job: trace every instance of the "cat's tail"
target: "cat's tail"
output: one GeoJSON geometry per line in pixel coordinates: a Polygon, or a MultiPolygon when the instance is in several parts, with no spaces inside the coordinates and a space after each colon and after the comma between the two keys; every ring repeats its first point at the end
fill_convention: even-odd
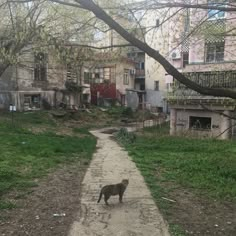
{"type": "Polygon", "coordinates": [[[102,193],[103,194],[101,190],[99,197],[99,198],[97,202],[98,203],[99,203],[102,197],[102,193]]]}

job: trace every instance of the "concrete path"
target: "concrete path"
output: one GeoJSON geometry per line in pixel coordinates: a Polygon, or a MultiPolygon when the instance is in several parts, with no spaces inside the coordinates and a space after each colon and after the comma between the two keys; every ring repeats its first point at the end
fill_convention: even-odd
{"type": "Polygon", "coordinates": [[[89,167],[83,181],[81,205],[81,210],[78,214],[77,219],[72,225],[68,236],[169,236],[168,228],[158,210],[145,183],[143,178],[125,150],[119,146],[116,142],[110,139],[110,135],[102,133],[102,129],[97,131],[92,131],[93,135],[98,136],[97,150],[89,167]],[[112,196],[109,200],[110,206],[105,206],[103,198],[98,205],[97,201],[101,187],[107,184],[112,184],[120,182],[124,178],[129,178],[129,185],[124,195],[123,204],[120,204],[118,200],[118,196],[112,196]]]}

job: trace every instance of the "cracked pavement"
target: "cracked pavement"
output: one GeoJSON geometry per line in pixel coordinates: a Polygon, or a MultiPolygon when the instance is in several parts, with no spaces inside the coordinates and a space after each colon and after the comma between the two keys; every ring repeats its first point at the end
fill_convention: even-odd
{"type": "Polygon", "coordinates": [[[102,130],[91,131],[92,134],[98,138],[97,146],[97,150],[94,155],[83,181],[81,203],[81,209],[72,225],[68,236],[154,236],[169,236],[168,227],[154,202],[150,192],[146,185],[142,176],[126,151],[110,138],[111,134],[101,133],[106,129],[102,130]],[[109,200],[110,206],[105,206],[103,198],[99,204],[97,202],[101,187],[105,185],[118,183],[125,178],[129,178],[129,184],[124,195],[122,204],[119,203],[118,196],[112,196],[109,200]]]}

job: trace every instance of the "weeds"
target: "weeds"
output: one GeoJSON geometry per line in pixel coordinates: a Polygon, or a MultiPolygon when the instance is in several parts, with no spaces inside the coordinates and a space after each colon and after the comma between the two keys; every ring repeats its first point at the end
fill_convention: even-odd
{"type": "MultiPolygon", "coordinates": [[[[73,136],[66,136],[58,135],[51,131],[43,132],[35,134],[24,128],[22,128],[24,123],[19,126],[13,126],[7,121],[0,121],[0,132],[1,136],[0,143],[0,148],[1,152],[0,159],[0,209],[7,208],[11,208],[12,204],[8,204],[3,199],[3,195],[12,190],[23,191],[37,185],[35,179],[46,175],[47,173],[60,165],[70,163],[77,162],[81,160],[85,160],[89,161],[95,149],[96,143],[96,139],[85,129],[79,129],[74,131],[79,132],[86,134],[87,135],[81,137],[73,136]]],[[[21,120],[27,120],[24,122],[32,122],[40,118],[32,118],[23,118],[23,114],[21,120]]],[[[49,127],[54,127],[53,123],[48,122],[49,127]]],[[[35,126],[40,123],[41,122],[36,122],[35,126]]]]}
{"type": "Polygon", "coordinates": [[[136,135],[132,132],[128,132],[127,128],[121,128],[115,135],[115,137],[119,142],[124,143],[133,143],[135,141],[136,137],[136,135]]]}
{"type": "Polygon", "coordinates": [[[208,195],[210,197],[218,199],[223,199],[236,200],[236,160],[235,156],[236,148],[236,143],[232,141],[227,141],[207,139],[189,139],[182,137],[176,137],[152,135],[147,136],[147,130],[144,136],[139,136],[136,141],[136,142],[129,146],[128,148],[136,163],[143,168],[152,168],[154,174],[158,174],[157,170],[161,170],[163,180],[171,181],[175,181],[185,187],[192,188],[199,193],[208,195]]]}
{"type": "MultiPolygon", "coordinates": [[[[202,196],[207,199],[222,201],[226,200],[236,202],[236,143],[233,141],[227,141],[208,139],[196,139],[190,138],[169,136],[167,127],[165,125],[161,127],[146,128],[142,133],[138,133],[135,143],[123,142],[143,176],[152,193],[153,197],[163,213],[167,217],[171,203],[162,199],[162,197],[167,197],[172,188],[164,188],[161,186],[168,186],[169,182],[172,186],[181,186],[190,190],[196,194],[202,196]]],[[[178,225],[171,225],[170,229],[173,235],[179,236],[186,235],[178,225]]]]}

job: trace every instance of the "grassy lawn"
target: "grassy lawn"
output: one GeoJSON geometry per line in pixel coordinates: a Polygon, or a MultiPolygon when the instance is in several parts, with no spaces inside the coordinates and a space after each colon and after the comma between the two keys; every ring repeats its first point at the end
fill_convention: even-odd
{"type": "MultiPolygon", "coordinates": [[[[136,142],[129,144],[125,144],[127,149],[143,175],[150,189],[155,200],[160,208],[164,211],[168,208],[168,201],[163,200],[162,197],[168,197],[168,193],[172,189],[163,188],[163,183],[172,183],[170,188],[172,188],[175,184],[191,191],[200,196],[215,201],[225,201],[236,202],[236,141],[227,141],[208,139],[196,139],[181,137],[172,137],[168,135],[168,125],[161,128],[148,128],[137,134],[136,142]]],[[[179,231],[177,226],[172,226],[172,231],[176,231],[174,235],[182,235],[179,231]]]]}
{"type": "Polygon", "coordinates": [[[54,121],[45,113],[30,113],[26,114],[21,113],[15,114],[17,122],[12,125],[7,116],[0,120],[0,148],[1,152],[0,159],[0,209],[9,208],[13,207],[12,203],[4,200],[4,195],[12,190],[21,191],[26,191],[29,187],[36,186],[36,179],[44,176],[55,168],[65,164],[82,161],[90,160],[95,149],[96,143],[96,139],[83,129],[78,131],[83,132],[83,136],[79,136],[74,131],[74,136],[62,135],[57,135],[53,132],[45,132],[45,131],[35,134],[21,127],[28,125],[36,127],[43,125],[50,128],[58,129],[63,127],[57,127],[54,121]]]}

